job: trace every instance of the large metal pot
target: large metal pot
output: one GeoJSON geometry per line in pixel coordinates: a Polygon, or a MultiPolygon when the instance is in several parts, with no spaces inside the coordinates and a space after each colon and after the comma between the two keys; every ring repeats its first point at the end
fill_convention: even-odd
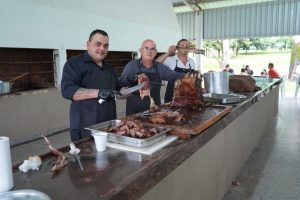
{"type": "Polygon", "coordinates": [[[229,93],[229,76],[230,76],[228,72],[207,72],[209,73],[204,73],[204,80],[205,88],[208,93],[227,94],[229,93]]]}
{"type": "Polygon", "coordinates": [[[11,82],[3,81],[0,80],[0,94],[6,94],[11,92],[12,83],[11,82]]]}

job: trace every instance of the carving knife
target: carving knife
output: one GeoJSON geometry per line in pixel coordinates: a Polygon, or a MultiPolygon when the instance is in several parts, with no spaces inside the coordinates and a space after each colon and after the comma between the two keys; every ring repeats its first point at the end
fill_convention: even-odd
{"type": "MultiPolygon", "coordinates": [[[[143,84],[139,84],[135,86],[122,90],[119,92],[115,91],[115,95],[116,99],[125,99],[131,95],[129,94],[131,94],[136,91],[142,88],[143,86],[144,88],[145,83],[141,83],[143,84]]],[[[98,102],[100,103],[100,104],[106,100],[101,99],[100,98],[98,102]]]]}
{"type": "Polygon", "coordinates": [[[139,84],[135,86],[122,90],[120,92],[121,95],[118,95],[117,93],[116,98],[119,99],[124,99],[128,97],[129,95],[138,90],[142,88],[143,86],[144,88],[145,83],[141,83],[143,84],[139,84]]]}

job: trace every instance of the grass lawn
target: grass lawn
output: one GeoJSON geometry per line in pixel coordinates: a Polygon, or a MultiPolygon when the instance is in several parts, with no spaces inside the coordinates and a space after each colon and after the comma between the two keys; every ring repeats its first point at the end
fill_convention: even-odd
{"type": "MultiPolygon", "coordinates": [[[[241,52],[238,56],[234,56],[230,59],[229,64],[234,70],[235,74],[239,74],[243,65],[250,65],[250,68],[254,71],[254,75],[260,75],[260,73],[263,69],[267,69],[268,63],[273,62],[275,69],[279,72],[281,76],[288,74],[290,64],[290,60],[291,52],[289,51],[261,51],[259,52],[251,52],[247,53],[241,52]]],[[[204,67],[203,74],[209,70],[221,71],[217,60],[213,58],[209,57],[204,57],[204,67]]],[[[295,91],[295,80],[286,80],[286,92],[290,93],[295,91]]]]}
{"type": "MultiPolygon", "coordinates": [[[[283,75],[289,74],[288,73],[290,62],[290,58],[291,52],[289,51],[280,51],[276,52],[259,52],[241,53],[237,56],[233,56],[230,60],[229,62],[230,66],[234,69],[235,73],[235,74],[239,74],[243,65],[250,65],[250,68],[254,71],[254,75],[260,75],[260,73],[263,69],[267,69],[268,63],[272,62],[274,65],[275,69],[277,69],[280,74],[283,75]]],[[[209,70],[213,70],[220,71],[219,65],[217,60],[213,58],[209,57],[205,57],[204,60],[204,72],[209,70]]]]}

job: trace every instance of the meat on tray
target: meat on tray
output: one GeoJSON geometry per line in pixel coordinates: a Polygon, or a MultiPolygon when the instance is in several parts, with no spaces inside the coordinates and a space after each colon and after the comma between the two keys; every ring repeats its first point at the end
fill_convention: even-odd
{"type": "Polygon", "coordinates": [[[120,122],[113,126],[105,129],[105,131],[113,133],[117,135],[127,136],[135,138],[148,138],[154,135],[159,133],[159,131],[155,128],[147,128],[142,125],[138,120],[121,120],[120,122]]]}
{"type": "Polygon", "coordinates": [[[180,121],[183,117],[183,114],[181,114],[177,111],[159,111],[161,112],[156,112],[152,114],[150,114],[149,119],[149,121],[155,124],[169,124],[171,123],[180,121]]]}

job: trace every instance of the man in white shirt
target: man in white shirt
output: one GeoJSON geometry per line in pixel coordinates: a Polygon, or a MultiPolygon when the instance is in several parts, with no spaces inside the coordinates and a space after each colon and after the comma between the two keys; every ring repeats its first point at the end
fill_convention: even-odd
{"type": "MultiPolygon", "coordinates": [[[[192,51],[199,54],[202,53],[203,55],[203,50],[195,49],[190,48],[190,44],[188,40],[186,39],[182,39],[178,41],[176,46],[174,45],[170,46],[167,53],[163,54],[157,58],[157,61],[162,63],[167,66],[171,69],[178,72],[187,73],[187,72],[195,70],[195,63],[193,59],[189,58],[188,54],[191,50],[192,51]],[[176,49],[177,50],[177,54],[175,54],[176,49]]],[[[174,82],[168,82],[164,99],[164,103],[172,101],[173,94],[174,82]]]]}

